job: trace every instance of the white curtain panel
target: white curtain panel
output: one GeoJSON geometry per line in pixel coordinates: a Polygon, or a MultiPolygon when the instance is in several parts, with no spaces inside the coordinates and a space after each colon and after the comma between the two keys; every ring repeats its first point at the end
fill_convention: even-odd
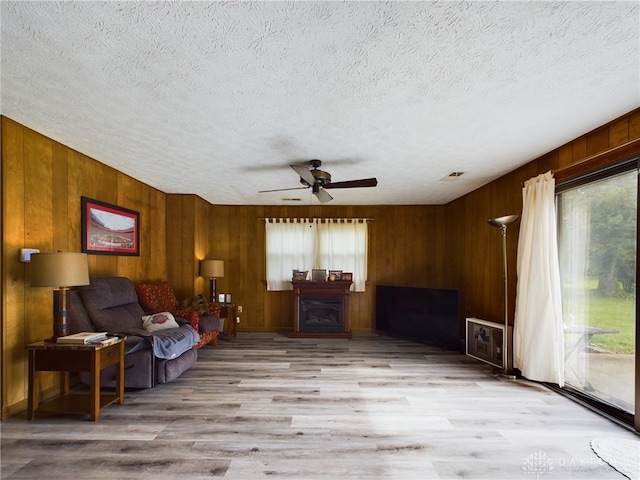
{"type": "Polygon", "coordinates": [[[266,234],[266,250],[268,258],[266,263],[267,291],[292,290],[291,279],[293,270],[311,270],[310,266],[314,266],[316,238],[315,224],[307,219],[301,221],[297,219],[269,219],[265,222],[266,234]]]}
{"type": "Polygon", "coordinates": [[[550,171],[527,181],[523,189],[523,209],[520,228],[517,257],[517,288],[514,331],[514,367],[520,369],[524,377],[533,380],[553,383],[564,386],[564,347],[561,290],[558,255],[555,197],[555,181],[550,171]]]}
{"type": "Polygon", "coordinates": [[[326,268],[330,270],[340,270],[353,273],[353,280],[352,291],[364,291],[367,274],[367,222],[341,221],[332,222],[318,223],[318,246],[316,264],[321,268],[326,268]]]}

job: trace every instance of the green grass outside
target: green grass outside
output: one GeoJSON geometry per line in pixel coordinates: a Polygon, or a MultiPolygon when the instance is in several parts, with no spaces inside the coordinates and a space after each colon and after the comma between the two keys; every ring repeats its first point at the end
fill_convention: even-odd
{"type": "Polygon", "coordinates": [[[607,298],[590,295],[589,302],[589,317],[586,322],[589,326],[616,330],[620,333],[614,334],[593,335],[592,339],[592,343],[597,349],[613,353],[618,353],[633,354],[635,351],[635,299],[629,299],[607,298]]]}
{"type": "MultiPolygon", "coordinates": [[[[606,329],[618,330],[618,334],[597,334],[592,337],[591,342],[596,349],[612,353],[629,354],[635,354],[635,297],[626,298],[602,297],[596,294],[598,280],[594,277],[589,277],[582,283],[564,286],[565,294],[578,297],[582,294],[588,295],[588,318],[584,320],[585,325],[606,329]]],[[[571,341],[572,337],[568,335],[567,340],[571,341]]],[[[576,319],[578,324],[582,323],[580,319],[576,319]]]]}

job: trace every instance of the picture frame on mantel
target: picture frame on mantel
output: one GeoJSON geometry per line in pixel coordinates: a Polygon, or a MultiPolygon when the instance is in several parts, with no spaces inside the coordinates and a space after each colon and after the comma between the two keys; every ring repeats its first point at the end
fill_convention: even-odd
{"type": "Polygon", "coordinates": [[[312,281],[316,282],[321,281],[325,281],[327,280],[327,276],[326,269],[312,269],[312,281]]]}
{"type": "Polygon", "coordinates": [[[343,281],[353,281],[353,276],[352,272],[342,272],[340,280],[343,281]]]}
{"type": "Polygon", "coordinates": [[[138,212],[100,201],[81,196],[82,252],[88,254],[130,256],[140,256],[139,240],[140,234],[140,220],[138,212]]]}

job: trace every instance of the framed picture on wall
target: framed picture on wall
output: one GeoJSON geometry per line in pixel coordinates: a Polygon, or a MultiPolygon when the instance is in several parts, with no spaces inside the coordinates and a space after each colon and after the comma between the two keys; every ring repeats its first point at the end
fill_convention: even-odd
{"type": "Polygon", "coordinates": [[[218,303],[225,303],[225,295],[224,293],[220,293],[219,295],[218,293],[218,303]]]}
{"type": "Polygon", "coordinates": [[[120,255],[139,256],[140,252],[139,245],[139,213],[134,211],[89,198],[81,197],[82,252],[89,254],[120,255]]]}
{"type": "Polygon", "coordinates": [[[226,293],[225,296],[225,303],[230,304],[232,303],[232,294],[230,293],[226,293]]]}

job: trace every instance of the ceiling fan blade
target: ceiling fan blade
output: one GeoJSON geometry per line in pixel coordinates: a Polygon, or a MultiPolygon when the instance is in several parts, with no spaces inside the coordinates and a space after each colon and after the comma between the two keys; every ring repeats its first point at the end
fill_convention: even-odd
{"type": "Polygon", "coordinates": [[[317,182],[315,178],[307,166],[303,165],[290,165],[291,168],[306,182],[310,185],[312,185],[317,182]]]}
{"type": "Polygon", "coordinates": [[[323,188],[319,188],[318,191],[314,191],[314,194],[320,202],[321,203],[326,203],[332,200],[334,198],[327,192],[323,188]]]}
{"type": "Polygon", "coordinates": [[[378,183],[376,178],[367,178],[369,179],[354,180],[350,181],[336,182],[332,182],[323,186],[327,189],[344,188],[372,187],[375,187],[378,183]]]}
{"type": "Polygon", "coordinates": [[[291,188],[275,189],[270,190],[266,190],[258,191],[258,193],[266,193],[273,192],[286,191],[293,190],[306,189],[309,187],[295,187],[291,188]]]}

